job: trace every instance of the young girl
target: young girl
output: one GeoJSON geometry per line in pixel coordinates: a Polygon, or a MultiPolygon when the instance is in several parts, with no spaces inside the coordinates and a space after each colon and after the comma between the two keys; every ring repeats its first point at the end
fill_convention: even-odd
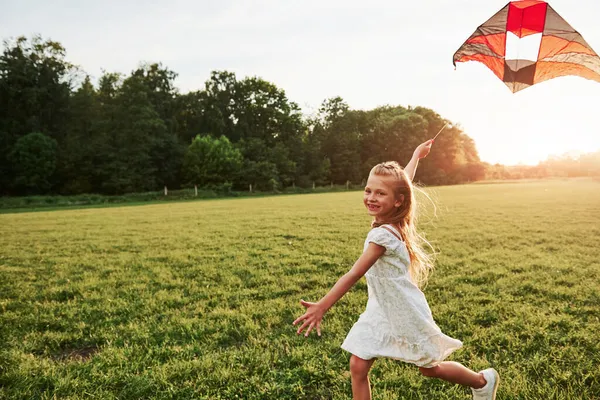
{"type": "Polygon", "coordinates": [[[381,163],[372,168],[365,189],[363,201],[369,215],[373,217],[372,230],[368,233],[362,254],[348,273],[341,277],[329,292],[320,301],[313,303],[300,300],[307,311],[294,321],[293,326],[303,321],[297,331],[298,335],[306,328],[305,337],[314,329],[321,335],[320,326],[324,314],[364,275],[368,286],[368,301],[365,310],[351,329],[341,347],[351,353],[350,364],[353,398],[357,400],[372,399],[368,374],[376,358],[383,357],[415,364],[424,376],[438,378],[451,382],[471,387],[474,400],[495,400],[499,379],[498,373],[492,368],[477,373],[456,362],[444,361],[452,352],[462,347],[462,342],[444,334],[436,324],[424,295],[419,286],[426,280],[428,271],[432,268],[431,258],[424,252],[422,245],[425,241],[417,232],[415,226],[415,199],[411,182],[414,176],[419,160],[429,153],[433,140],[429,140],[417,147],[409,164],[403,169],[395,162],[381,163]]]}

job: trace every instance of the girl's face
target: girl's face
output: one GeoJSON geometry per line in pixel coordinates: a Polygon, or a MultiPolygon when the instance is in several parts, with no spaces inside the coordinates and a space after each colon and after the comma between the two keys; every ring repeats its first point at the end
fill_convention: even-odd
{"type": "Polygon", "coordinates": [[[367,210],[369,215],[374,217],[377,222],[383,222],[388,216],[392,215],[397,208],[402,204],[402,199],[397,199],[394,194],[393,187],[394,181],[394,177],[370,175],[365,188],[363,201],[367,210]]]}

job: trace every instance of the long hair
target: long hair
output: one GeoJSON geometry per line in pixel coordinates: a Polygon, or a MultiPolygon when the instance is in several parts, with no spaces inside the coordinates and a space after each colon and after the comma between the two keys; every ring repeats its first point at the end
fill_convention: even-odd
{"type": "Polygon", "coordinates": [[[397,200],[403,197],[403,201],[393,214],[388,217],[388,220],[377,223],[373,220],[372,227],[378,227],[385,224],[392,224],[398,227],[401,237],[407,248],[410,258],[409,274],[411,279],[418,287],[422,287],[427,281],[430,271],[433,270],[433,257],[424,250],[425,246],[433,249],[430,243],[416,230],[417,214],[416,200],[414,194],[414,187],[401,166],[396,161],[389,161],[377,165],[372,168],[370,172],[371,175],[390,177],[394,177],[394,184],[393,191],[397,200]]]}

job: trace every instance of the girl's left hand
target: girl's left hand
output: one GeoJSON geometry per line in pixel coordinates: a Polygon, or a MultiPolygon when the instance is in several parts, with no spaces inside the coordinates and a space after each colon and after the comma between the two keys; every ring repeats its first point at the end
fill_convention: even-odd
{"type": "Polygon", "coordinates": [[[433,144],[434,141],[435,140],[431,139],[421,144],[415,149],[414,154],[413,156],[419,158],[417,159],[425,158],[429,153],[433,144]]]}
{"type": "Polygon", "coordinates": [[[294,327],[299,322],[304,320],[304,322],[297,331],[297,334],[300,334],[307,326],[308,328],[304,336],[307,337],[312,329],[316,327],[317,332],[318,336],[321,336],[320,326],[323,316],[325,312],[322,308],[318,303],[313,303],[302,300],[300,302],[303,306],[307,308],[306,313],[296,319],[293,323],[294,327]]]}

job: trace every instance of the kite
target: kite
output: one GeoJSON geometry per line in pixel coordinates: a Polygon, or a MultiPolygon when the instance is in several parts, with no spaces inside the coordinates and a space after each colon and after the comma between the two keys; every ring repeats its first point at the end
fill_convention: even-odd
{"type": "Polygon", "coordinates": [[[523,0],[510,2],[475,31],[455,53],[453,59],[454,67],[459,62],[476,61],[485,65],[514,93],[544,81],[563,76],[573,75],[600,82],[600,58],[579,33],[575,30],[545,1],[531,0],[523,0]],[[528,46],[520,46],[528,42],[530,55],[519,51],[528,46]]]}

